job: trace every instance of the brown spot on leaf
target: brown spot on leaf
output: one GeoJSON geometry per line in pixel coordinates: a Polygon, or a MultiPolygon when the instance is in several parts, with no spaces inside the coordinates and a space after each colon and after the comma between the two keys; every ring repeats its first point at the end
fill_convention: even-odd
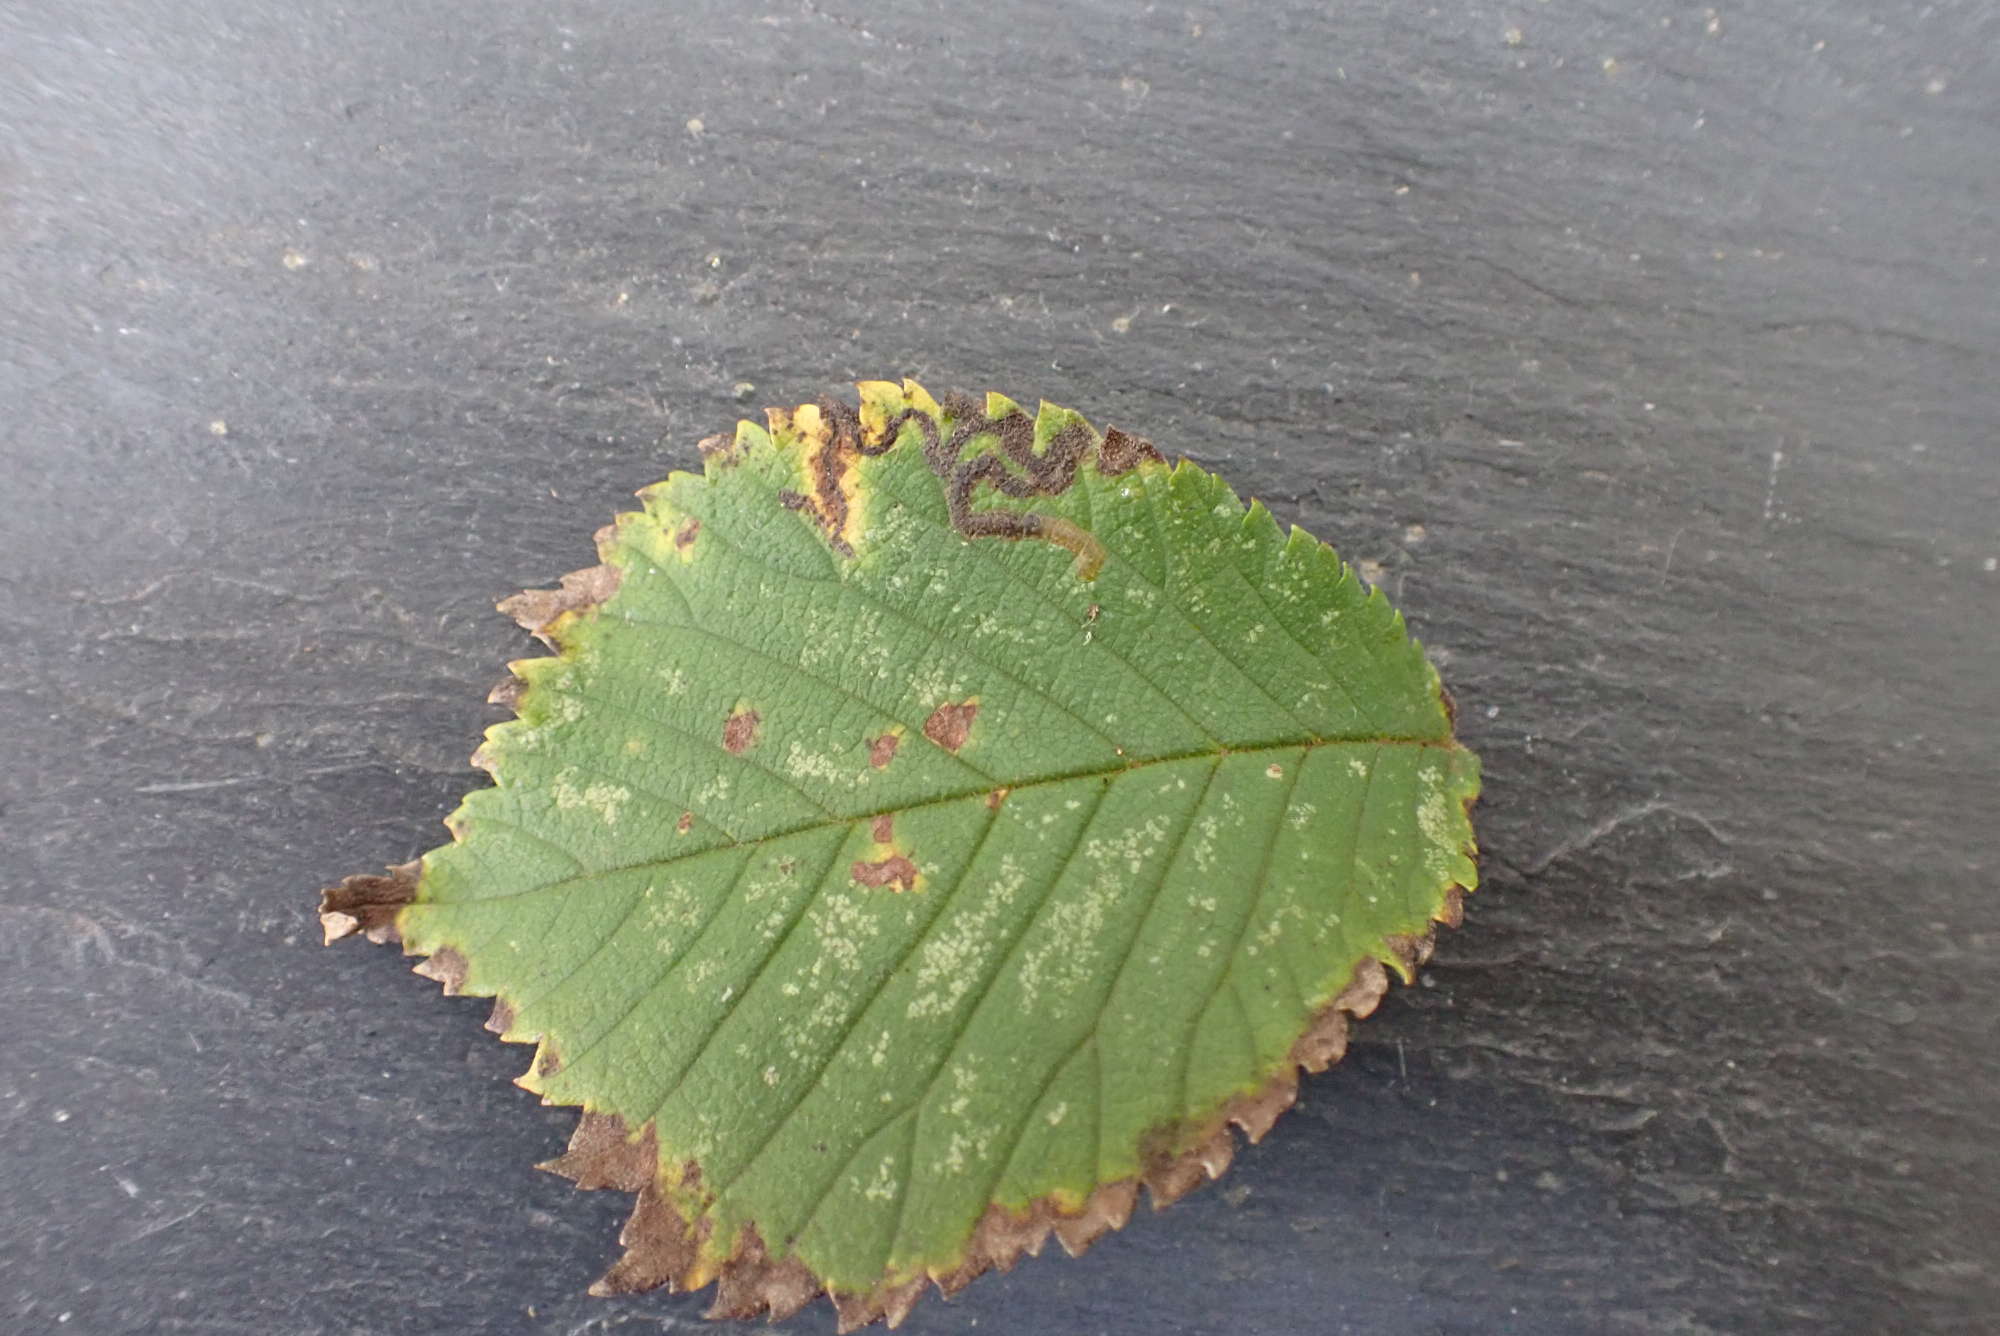
{"type": "Polygon", "coordinates": [[[909,858],[899,854],[874,862],[858,860],[851,865],[852,879],[863,885],[871,887],[891,886],[899,892],[915,889],[919,876],[919,869],[909,858]]]}
{"type": "Polygon", "coordinates": [[[900,736],[893,732],[886,732],[869,740],[869,764],[879,770],[887,767],[896,754],[900,743],[900,736]]]}
{"type": "Polygon", "coordinates": [[[873,819],[871,835],[878,844],[890,844],[893,839],[893,814],[882,814],[873,819]]]}
{"type": "Polygon", "coordinates": [[[520,678],[511,675],[495,685],[489,692],[487,699],[488,703],[512,709],[517,709],[526,689],[526,683],[520,678]]]}
{"type": "Polygon", "coordinates": [[[516,1014],[513,1005],[503,998],[496,998],[491,1012],[483,1027],[496,1034],[505,1035],[513,1026],[516,1014]]]}
{"type": "Polygon", "coordinates": [[[557,590],[528,590],[500,601],[496,608],[554,649],[558,646],[551,630],[555,622],[566,613],[579,612],[606,601],[616,592],[621,578],[618,569],[609,565],[601,565],[565,574],[557,590]]]}
{"type": "Polygon", "coordinates": [[[684,835],[691,831],[695,815],[690,811],[684,811],[676,823],[676,829],[677,833],[684,835]]]}
{"type": "Polygon", "coordinates": [[[685,521],[675,533],[673,539],[676,550],[683,554],[687,553],[694,543],[701,529],[700,520],[691,517],[685,521]]]}
{"type": "Polygon", "coordinates": [[[1003,786],[989,792],[986,799],[986,804],[990,810],[997,811],[1011,790],[1009,787],[1003,786]]]}
{"type": "Polygon", "coordinates": [[[563,1064],[558,1052],[544,1040],[535,1065],[536,1074],[541,1077],[549,1077],[557,1074],[562,1070],[563,1064]]]}
{"type": "Polygon", "coordinates": [[[359,932],[378,944],[400,940],[394,921],[401,908],[415,898],[421,863],[414,861],[391,867],[387,876],[371,875],[350,876],[334,886],[322,889],[319,915],[327,944],[359,932]]]}
{"type": "Polygon", "coordinates": [[[979,709],[977,700],[968,700],[962,703],[948,703],[938,706],[922,725],[925,736],[936,745],[955,753],[965,744],[979,709]]]}
{"type": "Polygon", "coordinates": [[[739,710],[730,715],[725,722],[723,733],[723,747],[732,754],[740,755],[754,743],[761,716],[754,710],[739,710]]]}

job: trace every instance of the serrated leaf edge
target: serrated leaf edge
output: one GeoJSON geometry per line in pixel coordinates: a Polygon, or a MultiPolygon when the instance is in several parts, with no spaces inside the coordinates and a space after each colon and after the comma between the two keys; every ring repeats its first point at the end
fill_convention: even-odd
{"type": "MultiPolygon", "coordinates": [[[[783,1320],[825,1292],[836,1309],[841,1334],[878,1321],[898,1327],[932,1284],[947,1298],[987,1271],[1010,1271],[1023,1256],[1038,1256],[1052,1233],[1073,1258],[1130,1221],[1142,1186],[1156,1212],[1224,1173],[1237,1152],[1232,1126],[1254,1145],[1297,1100],[1300,1072],[1324,1072],[1346,1053],[1351,1022],[1374,1012],[1390,986],[1385,961],[1408,983],[1434,950],[1436,924],[1459,927],[1467,887],[1451,884],[1426,933],[1384,937],[1379,954],[1357,959],[1342,990],[1315,1013],[1278,1068],[1256,1089],[1233,1096],[1204,1122],[1159,1130],[1145,1139],[1163,1143],[1137,1175],[1097,1187],[1074,1208],[1047,1196],[1018,1211],[992,1201],[976,1223],[959,1264],[854,1292],[831,1291],[800,1258],[773,1258],[754,1223],[743,1228],[729,1257],[718,1261],[707,1253],[709,1222],[698,1205],[690,1217],[680,1203],[699,1201],[700,1169],[690,1160],[671,1179],[650,1120],[634,1134],[621,1117],[584,1108],[565,1153],[535,1167],[569,1178],[579,1190],[617,1189],[638,1197],[618,1240],[625,1252],[589,1290],[602,1297],[660,1288],[683,1293],[716,1285],[709,1318],[783,1320]]],[[[385,875],[351,876],[321,892],[320,919],[327,945],[357,933],[378,944],[403,943],[395,920],[416,896],[421,861],[391,866],[385,875]]],[[[605,562],[565,574],[555,589],[523,590],[495,606],[559,653],[558,623],[610,600],[621,582],[618,568],[605,562]]],[[[498,995],[485,1027],[509,1042],[537,1045],[528,1073],[550,1070],[561,1059],[540,1035],[513,1035],[513,1003],[498,995]]],[[[445,945],[422,958],[412,971],[439,983],[446,996],[461,993],[468,965],[458,950],[445,945]]],[[[699,443],[710,466],[732,465],[739,440],[714,436],[699,443]]],[[[489,702],[518,709],[525,684],[512,675],[489,693],[489,702]]],[[[601,553],[609,549],[616,525],[606,525],[593,536],[601,553]]],[[[903,382],[912,401],[933,402],[915,382],[903,382]]],[[[1438,682],[1447,715],[1455,720],[1454,702],[1438,682]]],[[[490,771],[483,747],[471,762],[490,771]]]]}

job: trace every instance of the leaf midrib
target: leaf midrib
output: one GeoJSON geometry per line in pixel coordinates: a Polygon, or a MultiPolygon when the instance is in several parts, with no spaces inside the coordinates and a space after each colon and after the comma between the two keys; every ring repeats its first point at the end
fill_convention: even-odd
{"type": "MultiPolygon", "coordinates": [[[[1334,746],[1410,746],[1454,750],[1459,746],[1455,738],[1404,738],[1381,736],[1367,737],[1317,738],[1219,748],[1205,748],[1136,760],[1117,767],[1083,769],[1009,784],[997,783],[924,800],[874,809],[850,816],[804,822],[744,839],[735,839],[682,854],[586,871],[526,890],[498,896],[474,897],[459,903],[497,903],[543,893],[601,877],[609,877],[653,867],[661,867],[707,854],[761,845],[806,832],[838,826],[852,826],[884,816],[893,816],[986,796],[1003,789],[1008,796],[1056,784],[1096,779],[1112,780],[1150,767],[1234,755],[1246,755],[1334,746]]],[[[476,821],[493,820],[482,815],[476,821]]]]}

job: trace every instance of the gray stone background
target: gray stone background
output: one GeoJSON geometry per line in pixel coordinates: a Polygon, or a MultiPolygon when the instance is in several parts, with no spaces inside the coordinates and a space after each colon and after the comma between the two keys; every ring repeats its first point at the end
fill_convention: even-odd
{"type": "MultiPolygon", "coordinates": [[[[0,1326],[13,1333],[651,1332],[694,1328],[701,1298],[586,1299],[626,1205],[534,1172],[572,1122],[507,1084],[525,1060],[388,951],[317,946],[314,888],[438,843],[501,664],[528,647],[491,601],[589,561],[590,531],[743,411],[879,375],[1052,398],[1192,456],[1365,565],[1436,654],[1487,769],[1485,885],[1435,961],[1225,1182],[1069,1261],[1049,1256],[915,1314],[915,1333],[1991,1332],[2000,1303],[1995,837],[2000,579],[2000,20],[1988,4],[1395,4],[544,0],[0,2],[0,1265],[0,1326]]],[[[791,1329],[830,1331],[823,1303],[791,1329]]]]}

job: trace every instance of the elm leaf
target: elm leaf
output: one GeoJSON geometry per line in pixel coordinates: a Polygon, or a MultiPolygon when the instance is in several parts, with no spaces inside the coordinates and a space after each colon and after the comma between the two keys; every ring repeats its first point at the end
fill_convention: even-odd
{"type": "Polygon", "coordinates": [[[495,778],[448,818],[452,841],[385,876],[351,878],[323,894],[326,935],[398,940],[446,990],[496,999],[491,1027],[538,1050],[521,1086],[585,1113],[556,1173],[639,1195],[602,1293],[717,1284],[712,1316],[786,1316],[825,1291],[846,1328],[903,1315],[930,1284],[949,1292],[1055,1237],[1074,1253],[1128,1219],[1142,1184],[1158,1207],[1223,1172],[1240,1129],[1255,1141],[1293,1100],[1299,1071],[1325,1068],[1397,972],[1406,981],[1476,880],[1468,809],[1478,790],[1478,760],[1454,741],[1448,697],[1399,615],[1321,543],[1139,438],[1045,403],[1033,417],[1004,396],[933,398],[915,383],[864,382],[858,407],[828,397],[703,442],[704,473],[675,473],[598,535],[599,565],[501,604],[556,653],[517,662],[496,696],[519,716],[490,729],[474,760],[495,778]]]}

